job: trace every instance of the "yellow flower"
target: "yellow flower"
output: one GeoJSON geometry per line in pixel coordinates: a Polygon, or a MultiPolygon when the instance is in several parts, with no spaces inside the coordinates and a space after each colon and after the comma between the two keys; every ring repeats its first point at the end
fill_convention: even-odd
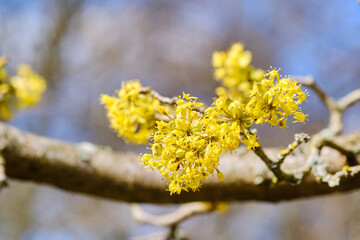
{"type": "Polygon", "coordinates": [[[221,81],[224,87],[220,87],[215,90],[218,95],[226,95],[233,98],[240,98],[246,100],[247,96],[247,92],[251,87],[254,81],[258,81],[262,79],[264,73],[261,69],[257,69],[251,66],[252,56],[251,52],[247,51],[244,51],[244,46],[240,43],[236,43],[231,46],[228,52],[214,52],[212,59],[212,64],[214,68],[214,75],[217,80],[221,81]]]}
{"type": "Polygon", "coordinates": [[[155,130],[155,122],[156,120],[155,115],[160,104],[160,102],[152,96],[146,93],[140,93],[139,90],[143,86],[136,80],[123,83],[122,87],[118,92],[117,96],[114,97],[106,95],[101,95],[101,103],[104,104],[107,111],[107,117],[110,121],[110,125],[118,134],[121,137],[128,141],[135,143],[142,144],[147,142],[155,130]]]}
{"type": "Polygon", "coordinates": [[[254,149],[260,146],[259,142],[257,140],[257,136],[255,132],[252,136],[252,134],[248,134],[247,133],[246,138],[245,138],[241,140],[243,144],[247,145],[247,151],[252,150],[250,149],[254,149]]]}
{"type": "Polygon", "coordinates": [[[217,115],[221,120],[229,123],[230,128],[224,128],[221,130],[229,132],[226,139],[227,143],[227,149],[236,149],[239,144],[239,138],[241,142],[247,146],[248,151],[253,148],[260,146],[257,140],[256,134],[252,135],[249,132],[250,127],[253,125],[254,121],[251,117],[246,110],[246,106],[239,100],[235,100],[225,96],[221,96],[214,100],[214,108],[216,109],[213,114],[217,115]]]}
{"type": "Polygon", "coordinates": [[[42,95],[46,88],[46,84],[45,79],[41,76],[35,73],[29,66],[25,65],[19,65],[17,69],[17,75],[13,76],[9,75],[5,68],[8,59],[0,56],[0,119],[8,120],[12,117],[14,108],[25,108],[30,107],[36,104],[41,101],[42,95]]]}
{"type": "Polygon", "coordinates": [[[1,103],[0,104],[0,117],[5,120],[7,120],[11,119],[12,115],[12,110],[8,102],[3,102],[1,103]]]}
{"type": "Polygon", "coordinates": [[[13,98],[13,89],[11,85],[9,83],[9,75],[6,70],[5,66],[7,62],[7,58],[3,57],[0,57],[0,119],[7,120],[9,120],[12,116],[11,101],[13,98]]]}
{"type": "Polygon", "coordinates": [[[46,90],[46,82],[44,78],[33,71],[30,66],[26,65],[19,65],[17,69],[17,75],[10,78],[10,82],[13,87],[15,91],[15,95],[17,98],[17,108],[24,108],[32,106],[40,102],[42,97],[43,92],[46,90]]]}
{"type": "Polygon", "coordinates": [[[274,69],[264,76],[268,78],[265,78],[260,82],[254,83],[250,96],[250,99],[246,106],[246,110],[250,116],[254,119],[256,124],[262,124],[267,121],[272,126],[278,125],[282,128],[288,127],[286,125],[287,118],[292,115],[296,120],[293,122],[304,122],[306,119],[306,115],[301,110],[299,106],[307,98],[307,93],[302,90],[300,85],[286,77],[280,77],[278,70],[274,69]]]}

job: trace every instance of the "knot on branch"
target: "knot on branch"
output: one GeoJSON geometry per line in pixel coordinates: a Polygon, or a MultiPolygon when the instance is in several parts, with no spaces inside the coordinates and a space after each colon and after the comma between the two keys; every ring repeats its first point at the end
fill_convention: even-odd
{"type": "Polygon", "coordinates": [[[98,147],[95,145],[91,143],[87,142],[82,142],[78,144],[77,144],[75,148],[76,148],[76,152],[77,156],[82,160],[80,161],[86,162],[90,162],[91,159],[94,154],[98,151],[98,147]]]}

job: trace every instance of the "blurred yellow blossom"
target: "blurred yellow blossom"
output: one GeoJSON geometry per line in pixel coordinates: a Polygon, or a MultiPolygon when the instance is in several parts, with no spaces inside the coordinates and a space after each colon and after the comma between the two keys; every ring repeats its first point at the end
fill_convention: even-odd
{"type": "Polygon", "coordinates": [[[8,120],[12,117],[14,108],[25,108],[30,107],[36,104],[41,101],[42,94],[46,89],[46,83],[44,78],[33,71],[30,66],[21,64],[17,68],[17,75],[10,76],[5,68],[8,58],[0,57],[0,118],[4,120],[8,120]]]}
{"type": "Polygon", "coordinates": [[[33,71],[30,66],[21,64],[17,68],[17,75],[11,77],[10,82],[13,87],[15,91],[15,95],[17,98],[17,107],[24,108],[32,106],[40,102],[42,97],[43,92],[46,90],[46,82],[44,78],[33,71]]]}
{"type": "Polygon", "coordinates": [[[263,70],[255,68],[251,66],[252,56],[251,52],[244,50],[244,46],[240,43],[236,43],[231,46],[228,52],[220,51],[222,52],[217,51],[213,53],[212,60],[212,64],[214,68],[214,75],[217,80],[221,81],[224,87],[220,87],[215,90],[218,95],[226,95],[230,97],[237,98],[247,98],[247,92],[251,87],[254,81],[258,81],[262,79],[264,74],[263,70]]]}

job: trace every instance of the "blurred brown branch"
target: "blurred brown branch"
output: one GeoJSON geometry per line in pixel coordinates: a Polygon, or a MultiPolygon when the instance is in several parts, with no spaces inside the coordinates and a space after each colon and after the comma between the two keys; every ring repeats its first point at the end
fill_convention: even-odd
{"type": "MultiPolygon", "coordinates": [[[[52,20],[49,23],[48,29],[46,33],[46,37],[42,46],[42,51],[38,58],[39,63],[40,67],[40,72],[47,80],[48,85],[51,86],[55,85],[62,70],[62,62],[60,53],[61,49],[61,44],[66,36],[77,13],[82,6],[83,0],[65,0],[63,1],[55,2],[56,6],[56,13],[52,20]]],[[[50,4],[46,7],[50,7],[51,3],[50,4]]]]}
{"type": "Polygon", "coordinates": [[[360,101],[360,89],[355,89],[357,90],[354,90],[345,96],[341,99],[339,101],[339,107],[344,110],[350,107],[356,103],[360,101]]]}
{"type": "Polygon", "coordinates": [[[185,220],[195,215],[200,214],[207,213],[211,211],[215,210],[215,204],[211,204],[202,202],[194,202],[192,203],[188,203],[181,206],[173,212],[163,215],[158,215],[160,216],[150,214],[146,212],[142,209],[140,205],[134,203],[131,207],[131,210],[134,220],[162,227],[170,227],[176,225],[185,220]]]}
{"type": "MultiPolygon", "coordinates": [[[[180,203],[196,201],[241,201],[254,200],[275,202],[279,201],[320,195],[357,189],[360,187],[360,166],[351,167],[351,171],[338,171],[343,166],[338,164],[345,161],[336,150],[325,148],[321,156],[333,169],[337,167],[339,185],[331,187],[326,183],[320,182],[310,176],[306,177],[302,182],[296,185],[286,182],[275,184],[270,183],[272,176],[258,157],[252,152],[246,153],[240,157],[236,154],[224,156],[221,164],[225,177],[225,181],[220,181],[215,178],[205,182],[200,191],[170,196],[166,188],[166,182],[157,174],[139,164],[137,153],[116,152],[107,147],[98,146],[88,143],[72,144],[24,132],[1,122],[0,127],[0,139],[6,143],[2,152],[6,162],[5,169],[7,177],[49,184],[70,191],[127,202],[167,203],[180,203]],[[263,169],[263,172],[259,174],[259,169],[263,169]]],[[[295,172],[305,164],[310,154],[310,143],[301,145],[298,154],[289,155],[284,163],[284,172],[295,172]]],[[[356,132],[350,135],[336,137],[336,144],[346,146],[352,149],[359,149],[360,143],[360,132],[356,132]]],[[[264,149],[269,156],[276,156],[280,149],[264,149]]]]}
{"type": "Polygon", "coordinates": [[[4,166],[5,162],[2,156],[0,154],[0,191],[1,191],[3,187],[7,186],[7,180],[6,178],[4,166]]]}

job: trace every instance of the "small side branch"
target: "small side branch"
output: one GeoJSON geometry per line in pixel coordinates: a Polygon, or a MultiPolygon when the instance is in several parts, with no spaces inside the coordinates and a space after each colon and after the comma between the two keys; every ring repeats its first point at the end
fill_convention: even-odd
{"type": "Polygon", "coordinates": [[[360,101],[360,89],[355,89],[357,90],[354,90],[342,98],[338,101],[339,108],[343,111],[345,110],[356,103],[360,101]]]}
{"type": "Polygon", "coordinates": [[[333,141],[329,139],[324,139],[322,142],[322,146],[326,146],[332,148],[336,150],[345,156],[347,160],[347,164],[350,166],[354,166],[358,164],[356,158],[356,154],[352,151],[349,150],[333,141]]]}
{"type": "Polygon", "coordinates": [[[139,88],[139,93],[148,94],[149,94],[154,97],[154,98],[159,100],[160,102],[164,104],[175,105],[176,103],[176,97],[170,98],[166,97],[161,95],[150,87],[144,87],[140,89],[139,88]]]}
{"type": "Polygon", "coordinates": [[[288,181],[292,183],[298,183],[301,178],[300,179],[296,176],[292,174],[288,174],[282,171],[281,168],[281,163],[271,160],[265,153],[261,147],[258,147],[254,149],[255,154],[266,164],[268,168],[275,176],[276,177],[275,182],[280,181],[288,181]]]}
{"type": "Polygon", "coordinates": [[[288,148],[282,151],[281,152],[278,160],[278,164],[280,165],[284,162],[285,158],[289,155],[299,146],[303,143],[305,143],[309,141],[310,140],[310,136],[308,134],[304,133],[297,133],[299,134],[295,134],[295,141],[288,145],[288,148]]]}
{"type": "Polygon", "coordinates": [[[352,167],[347,166],[343,167],[343,169],[336,172],[336,173],[332,174],[327,171],[328,165],[324,159],[317,153],[316,153],[312,155],[311,164],[310,162],[311,169],[311,173],[315,176],[318,181],[325,183],[327,183],[330,188],[338,187],[339,186],[347,179],[359,174],[360,168],[360,166],[356,166],[352,167]]]}
{"type": "MultiPolygon", "coordinates": [[[[153,88],[148,87],[144,87],[140,89],[139,88],[139,93],[148,94],[149,94],[155,98],[156,99],[160,101],[160,103],[169,105],[174,106],[176,105],[177,99],[176,97],[169,98],[161,95],[157,92],[152,89],[153,88]]],[[[194,107],[194,111],[195,110],[201,113],[204,113],[207,107],[205,106],[202,106],[198,107],[194,107]]]]}
{"type": "Polygon", "coordinates": [[[200,202],[195,202],[191,203],[188,203],[181,206],[176,210],[168,214],[157,216],[147,213],[143,210],[139,204],[131,204],[131,212],[134,219],[139,222],[147,223],[158,226],[163,227],[170,227],[178,225],[181,222],[195,215],[206,213],[215,210],[215,204],[200,202]]]}
{"type": "Polygon", "coordinates": [[[309,76],[303,77],[293,77],[292,79],[310,88],[317,94],[320,99],[326,106],[330,114],[328,127],[322,131],[322,135],[326,135],[329,137],[337,136],[341,134],[343,130],[343,114],[346,109],[354,104],[360,100],[360,89],[355,90],[339,100],[335,100],[323,91],[315,82],[313,77],[309,76]]]}

